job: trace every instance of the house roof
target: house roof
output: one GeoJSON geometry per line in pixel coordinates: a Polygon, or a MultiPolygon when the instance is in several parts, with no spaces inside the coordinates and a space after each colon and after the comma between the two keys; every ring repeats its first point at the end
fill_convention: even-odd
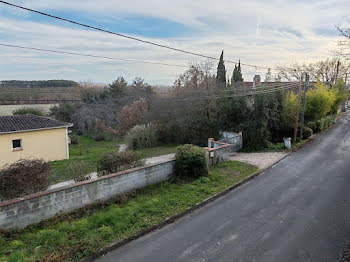
{"type": "Polygon", "coordinates": [[[25,115],[2,116],[0,116],[0,133],[6,133],[19,132],[30,131],[44,129],[50,129],[67,127],[71,127],[72,124],[56,120],[51,118],[32,115],[27,114],[25,115]]]}

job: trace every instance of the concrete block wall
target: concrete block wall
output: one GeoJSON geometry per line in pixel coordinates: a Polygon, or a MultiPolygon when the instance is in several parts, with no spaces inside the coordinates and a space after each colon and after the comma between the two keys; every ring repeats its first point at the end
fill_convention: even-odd
{"type": "Polygon", "coordinates": [[[232,145],[230,144],[225,143],[217,141],[216,140],[215,142],[213,138],[209,138],[208,141],[208,147],[204,148],[206,153],[206,157],[209,165],[213,166],[219,163],[225,162],[230,160],[231,151],[232,145]]]}
{"type": "Polygon", "coordinates": [[[101,201],[105,200],[124,193],[153,184],[168,180],[172,176],[175,161],[171,160],[162,163],[131,169],[91,180],[81,182],[70,186],[59,188],[30,195],[17,199],[0,202],[0,229],[23,228],[30,224],[34,224],[52,217],[58,214],[68,212],[78,208],[101,201]]]}

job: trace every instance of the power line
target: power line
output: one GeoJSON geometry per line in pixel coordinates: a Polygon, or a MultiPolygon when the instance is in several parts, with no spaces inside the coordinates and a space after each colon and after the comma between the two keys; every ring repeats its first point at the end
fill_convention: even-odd
{"type": "MultiPolygon", "coordinates": [[[[299,84],[295,82],[282,83],[284,84],[278,83],[274,83],[263,83],[268,85],[260,86],[252,90],[252,87],[248,87],[236,88],[234,87],[230,89],[221,90],[211,89],[209,92],[212,94],[219,95],[228,93],[232,92],[236,93],[240,93],[251,92],[251,93],[267,91],[272,90],[276,88],[286,88],[286,89],[294,87],[299,84]]],[[[0,94],[9,92],[14,93],[26,93],[29,91],[36,95],[39,94],[57,94],[59,95],[72,94],[72,92],[63,90],[52,90],[54,89],[47,90],[44,88],[46,90],[32,90],[32,88],[22,88],[11,90],[13,88],[0,88],[0,94]]],[[[205,93],[209,91],[204,89],[198,90],[191,90],[181,89],[185,91],[185,96],[186,94],[205,93]]],[[[168,89],[170,90],[159,91],[155,91],[156,94],[168,93],[174,91],[172,92],[176,92],[176,89],[168,89]]],[[[102,88],[97,91],[103,91],[102,88]]],[[[78,91],[80,90],[75,90],[78,91]]]]}
{"type": "MultiPolygon", "coordinates": [[[[281,88],[288,87],[298,85],[298,82],[279,82],[275,83],[271,82],[266,82],[268,83],[261,83],[261,86],[259,86],[254,89],[253,90],[252,86],[246,87],[233,87],[230,89],[221,90],[211,89],[210,91],[213,93],[225,93],[241,91],[264,91],[269,89],[270,88],[274,88],[283,87],[281,88]]],[[[186,93],[202,93],[208,90],[203,89],[201,90],[186,90],[186,88],[181,89],[186,91],[186,93]]],[[[172,89],[174,90],[169,90],[159,91],[156,93],[166,93],[170,91],[176,92],[176,89],[172,89]]]]}
{"type": "MultiPolygon", "coordinates": [[[[84,27],[102,32],[111,34],[139,42],[159,47],[174,51],[201,57],[213,60],[220,60],[217,58],[213,57],[193,52],[165,45],[150,41],[139,38],[134,37],[124,34],[118,33],[108,30],[93,26],[85,24],[65,18],[64,18],[39,11],[25,7],[17,5],[4,1],[0,0],[0,4],[1,3],[17,8],[38,14],[45,16],[63,21],[84,27]]],[[[266,69],[279,70],[269,67],[259,66],[250,64],[242,63],[240,64],[242,65],[255,68],[261,68],[266,69]]],[[[228,63],[238,64],[237,62],[228,60],[224,61],[228,63]]]]}
{"type": "MultiPolygon", "coordinates": [[[[188,101],[205,100],[212,99],[229,98],[242,97],[267,94],[280,91],[286,91],[292,88],[298,86],[296,84],[286,87],[282,87],[272,88],[265,90],[252,91],[243,93],[238,93],[229,95],[219,96],[201,96],[193,98],[160,98],[161,101],[172,102],[188,101]]],[[[57,103],[62,102],[83,102],[83,100],[81,99],[0,99],[0,102],[33,102],[37,103],[44,102],[49,102],[47,103],[53,102],[57,103]]],[[[113,99],[113,101],[125,101],[125,99],[139,98],[140,97],[132,96],[128,96],[121,98],[117,99],[113,99]]]]}
{"type": "Polygon", "coordinates": [[[29,50],[33,50],[38,51],[55,53],[72,55],[76,56],[80,56],[98,58],[121,61],[130,62],[142,63],[160,65],[165,66],[182,67],[187,67],[188,66],[176,64],[171,64],[160,62],[156,62],[141,60],[127,59],[123,58],[119,58],[104,56],[92,55],[79,53],[63,51],[54,50],[48,49],[38,48],[23,46],[6,44],[0,43],[0,46],[8,47],[13,48],[17,48],[29,50]]]}
{"type": "Polygon", "coordinates": [[[255,92],[236,94],[221,96],[211,96],[192,98],[173,98],[165,99],[163,100],[170,101],[191,101],[207,99],[216,99],[225,98],[244,97],[249,96],[266,94],[279,91],[285,91],[289,89],[291,89],[294,87],[279,87],[281,88],[276,88],[272,90],[261,91],[255,92]]]}

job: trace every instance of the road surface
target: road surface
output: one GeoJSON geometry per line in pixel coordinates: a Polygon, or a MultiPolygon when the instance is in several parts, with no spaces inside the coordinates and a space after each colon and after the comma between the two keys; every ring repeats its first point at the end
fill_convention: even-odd
{"type": "Polygon", "coordinates": [[[99,262],[114,261],[150,262],[157,261],[281,261],[318,261],[337,261],[346,242],[350,239],[350,115],[338,122],[336,126],[316,137],[312,143],[292,154],[255,179],[234,191],[172,224],[128,244],[100,258],[99,262]]]}

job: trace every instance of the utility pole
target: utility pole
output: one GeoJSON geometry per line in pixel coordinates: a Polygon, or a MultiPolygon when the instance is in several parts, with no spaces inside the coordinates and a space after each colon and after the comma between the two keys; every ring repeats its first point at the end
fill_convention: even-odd
{"type": "Polygon", "coordinates": [[[293,142],[296,143],[297,134],[299,122],[300,115],[301,99],[301,92],[302,88],[301,84],[302,80],[302,75],[299,79],[299,87],[297,103],[297,109],[295,121],[294,126],[294,131],[293,142]]]}
{"type": "Polygon", "coordinates": [[[338,78],[340,64],[340,60],[338,60],[336,68],[336,74],[334,84],[337,82],[338,78]]]}
{"type": "Polygon", "coordinates": [[[306,104],[306,92],[307,88],[309,85],[309,76],[306,72],[305,78],[303,94],[302,103],[303,103],[301,119],[300,135],[301,141],[303,138],[304,121],[305,110],[306,104]]]}

